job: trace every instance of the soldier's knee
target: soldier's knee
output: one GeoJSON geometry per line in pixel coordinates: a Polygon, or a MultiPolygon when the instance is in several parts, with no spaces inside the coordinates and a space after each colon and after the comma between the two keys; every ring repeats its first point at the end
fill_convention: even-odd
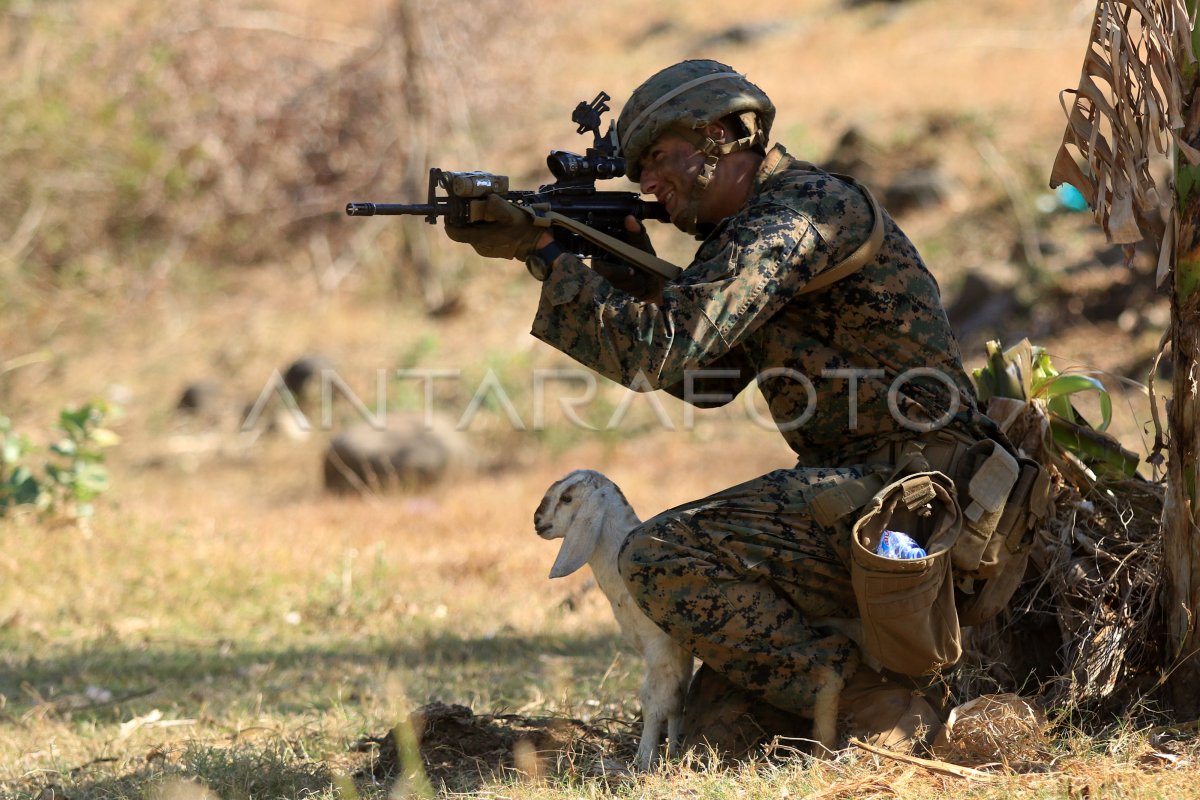
{"type": "Polygon", "coordinates": [[[646,522],[634,528],[628,535],[623,542],[618,554],[618,571],[627,586],[633,587],[636,577],[644,568],[647,561],[647,543],[652,542],[653,536],[647,531],[650,527],[646,522]]]}
{"type": "Polygon", "coordinates": [[[661,594],[664,576],[674,574],[684,568],[681,564],[681,549],[688,550],[682,546],[680,520],[664,513],[638,525],[627,535],[618,554],[617,563],[619,573],[630,592],[644,609],[643,599],[661,594]]]}

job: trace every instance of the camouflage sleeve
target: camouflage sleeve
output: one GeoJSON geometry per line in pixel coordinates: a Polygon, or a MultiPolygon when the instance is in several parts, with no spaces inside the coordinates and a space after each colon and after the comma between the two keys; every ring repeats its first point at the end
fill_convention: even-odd
{"type": "Polygon", "coordinates": [[[734,353],[728,353],[709,362],[701,370],[687,372],[682,382],[663,387],[666,392],[694,406],[707,409],[721,407],[733,400],[755,377],[754,370],[741,358],[736,357],[734,353]]]}
{"type": "Polygon", "coordinates": [[[716,241],[703,246],[700,257],[673,283],[664,287],[661,304],[643,303],[616,291],[572,256],[564,256],[543,286],[539,308],[532,327],[533,335],[616,382],[628,386],[642,374],[641,386],[660,388],[682,383],[687,373],[707,366],[740,343],[795,297],[811,277],[831,264],[831,248],[816,227],[790,206],[769,203],[735,216],[716,241]]]}

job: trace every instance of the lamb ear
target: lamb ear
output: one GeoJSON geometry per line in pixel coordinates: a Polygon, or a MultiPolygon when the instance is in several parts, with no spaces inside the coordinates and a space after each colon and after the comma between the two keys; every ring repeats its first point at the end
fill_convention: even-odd
{"type": "Polygon", "coordinates": [[[573,526],[564,537],[557,556],[549,574],[550,578],[564,577],[575,572],[586,563],[594,551],[603,530],[607,509],[596,509],[590,526],[573,526]]]}

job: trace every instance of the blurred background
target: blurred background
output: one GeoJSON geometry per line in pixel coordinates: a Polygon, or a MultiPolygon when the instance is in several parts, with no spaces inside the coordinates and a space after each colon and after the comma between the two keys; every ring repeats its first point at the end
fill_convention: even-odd
{"type": "MultiPolygon", "coordinates": [[[[857,176],[871,186],[918,244],[941,283],[968,360],[980,355],[985,339],[1030,337],[1059,355],[1143,382],[1166,304],[1116,250],[1107,248],[1069,197],[1053,195],[1045,182],[1064,122],[1057,93],[1076,82],[1092,6],[1085,2],[762,2],[746,8],[725,4],[605,4],[350,2],[344,4],[201,2],[24,3],[10,0],[0,20],[4,159],[0,196],[0,402],[9,416],[113,389],[152,424],[191,380],[215,379],[251,397],[294,356],[320,350],[343,368],[416,366],[428,358],[455,361],[453,341],[466,335],[471,351],[545,352],[521,337],[536,293],[517,265],[480,262],[416,219],[346,219],[341,210],[348,199],[421,202],[429,166],[508,173],[515,188],[549,182],[543,157],[551,149],[584,150],[568,118],[576,103],[606,90],[618,112],[623,96],[651,72],[685,57],[712,57],[729,63],[761,85],[780,108],[773,136],[801,157],[857,176]]],[[[667,257],[686,263],[693,243],[661,226],[652,232],[667,257]]]]}

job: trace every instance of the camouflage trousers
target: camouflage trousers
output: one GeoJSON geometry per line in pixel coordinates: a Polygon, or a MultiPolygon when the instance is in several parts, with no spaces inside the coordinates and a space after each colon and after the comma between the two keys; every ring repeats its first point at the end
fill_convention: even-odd
{"type": "Polygon", "coordinates": [[[815,693],[830,673],[847,678],[858,666],[859,648],[840,632],[811,624],[819,618],[858,618],[858,613],[849,575],[849,527],[824,528],[811,519],[808,506],[815,495],[845,480],[863,476],[861,468],[820,468],[781,469],[708,497],[663,512],[634,529],[623,544],[619,559],[620,572],[637,603],[661,628],[713,670],[776,708],[810,717],[815,693]]]}

